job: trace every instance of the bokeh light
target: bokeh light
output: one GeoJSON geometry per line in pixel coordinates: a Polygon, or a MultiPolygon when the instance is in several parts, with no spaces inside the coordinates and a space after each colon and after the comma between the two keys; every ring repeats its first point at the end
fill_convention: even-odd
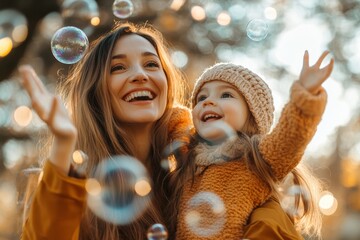
{"type": "Polygon", "coordinates": [[[192,18],[196,20],[197,21],[201,21],[205,19],[206,17],[206,13],[204,9],[200,6],[193,6],[191,9],[191,14],[192,18]]]}
{"type": "MultiPolygon", "coordinates": [[[[2,9],[4,10],[0,10],[0,39],[8,38],[12,41],[12,45],[15,47],[22,43],[27,38],[28,34],[28,29],[27,20],[23,14],[17,10],[13,9],[2,9]]],[[[0,50],[2,46],[0,43],[0,50]]]]}
{"type": "Polygon", "coordinates": [[[324,191],[321,195],[319,202],[320,211],[325,215],[331,215],[335,213],[338,207],[338,202],[336,198],[334,197],[332,193],[328,191],[324,191]]]}
{"type": "Polygon", "coordinates": [[[26,106],[19,106],[14,112],[14,116],[13,114],[14,120],[19,126],[24,127],[28,126],[32,119],[32,112],[30,108],[26,106]]]}
{"type": "Polygon", "coordinates": [[[4,57],[8,55],[11,51],[13,48],[13,43],[9,37],[5,37],[0,39],[0,57],[4,57]]]}
{"type": "Polygon", "coordinates": [[[69,26],[73,26],[78,28],[82,30],[85,34],[89,35],[93,33],[94,28],[93,27],[98,25],[100,21],[99,16],[99,12],[97,2],[94,0],[65,0],[62,4],[61,9],[62,7],[61,14],[64,21],[64,25],[69,26]]]}

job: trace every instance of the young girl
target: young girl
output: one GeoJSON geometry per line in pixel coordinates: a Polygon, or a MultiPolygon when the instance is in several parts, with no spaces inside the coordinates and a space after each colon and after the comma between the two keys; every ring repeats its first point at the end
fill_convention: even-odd
{"type": "MultiPolygon", "coordinates": [[[[333,59],[326,67],[319,69],[328,52],[324,52],[314,66],[309,66],[309,55],[305,52],[302,71],[299,80],[294,83],[291,89],[290,100],[283,110],[278,123],[274,129],[269,133],[273,120],[273,99],[269,87],[259,76],[244,67],[229,63],[219,63],[205,70],[195,84],[192,96],[192,111],[193,121],[196,132],[190,140],[184,160],[178,162],[178,166],[174,174],[174,179],[178,179],[175,184],[179,194],[174,198],[179,198],[179,209],[177,233],[177,239],[240,239],[243,235],[243,228],[247,223],[250,213],[256,208],[272,197],[278,197],[278,184],[292,171],[295,181],[310,189],[314,187],[313,182],[317,183],[315,178],[305,172],[298,165],[304,153],[306,147],[315,133],[325,108],[327,96],[321,85],[331,74],[333,66],[333,59]],[[206,200],[215,205],[207,210],[199,203],[206,200]],[[234,137],[229,132],[228,126],[238,133],[234,137]]],[[[307,201],[307,196],[303,192],[304,215],[312,219],[308,221],[300,221],[302,229],[306,233],[313,229],[316,234],[320,233],[321,220],[316,211],[316,199],[311,199],[315,202],[307,201]]]]}
{"type": "Polygon", "coordinates": [[[22,240],[45,239],[59,240],[82,239],[101,239],[105,240],[122,239],[146,239],[147,229],[158,222],[169,228],[170,239],[174,232],[165,209],[171,189],[167,185],[166,176],[168,172],[161,167],[162,151],[173,139],[179,138],[191,124],[190,112],[184,107],[176,107],[183,102],[182,91],[185,85],[181,74],[170,61],[166,45],[160,33],[147,24],[144,26],[129,24],[118,24],[113,30],[94,42],[82,60],[72,68],[68,78],[61,86],[59,92],[65,103],[65,107],[61,98],[49,93],[30,65],[19,68],[24,87],[30,96],[33,108],[49,128],[54,136],[50,154],[44,163],[43,176],[37,187],[29,209],[22,233],[22,240]],[[94,215],[87,207],[85,186],[86,180],[74,177],[71,165],[71,157],[75,149],[80,149],[88,155],[87,176],[92,177],[98,164],[107,158],[116,155],[128,155],[136,157],[147,169],[153,184],[152,199],[145,212],[131,223],[124,225],[116,225],[94,215]]]}

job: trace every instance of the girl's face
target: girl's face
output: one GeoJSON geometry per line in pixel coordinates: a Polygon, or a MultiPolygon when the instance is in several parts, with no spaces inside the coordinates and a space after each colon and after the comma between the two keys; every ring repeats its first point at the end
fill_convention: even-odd
{"type": "Polygon", "coordinates": [[[122,123],[152,123],[159,119],[164,114],[167,102],[167,93],[168,89],[167,78],[162,67],[159,57],[155,48],[147,39],[135,34],[130,34],[122,37],[118,40],[113,51],[112,55],[110,77],[108,80],[108,87],[111,95],[112,107],[118,121],[122,123]]]}
{"type": "Polygon", "coordinates": [[[227,131],[223,127],[224,123],[236,131],[241,131],[245,125],[250,113],[247,103],[244,98],[234,86],[226,82],[215,80],[204,84],[196,97],[196,104],[192,112],[194,127],[195,125],[196,130],[201,137],[208,141],[217,141],[222,139],[226,136],[224,131],[227,131]]]}

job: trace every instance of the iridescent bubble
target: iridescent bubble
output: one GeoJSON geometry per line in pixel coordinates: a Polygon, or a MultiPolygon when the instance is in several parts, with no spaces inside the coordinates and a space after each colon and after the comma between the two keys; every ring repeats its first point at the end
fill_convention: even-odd
{"type": "Polygon", "coordinates": [[[186,226],[195,234],[200,237],[208,237],[212,236],[216,234],[223,228],[226,221],[226,209],[224,204],[221,198],[217,195],[211,192],[200,192],[195,195],[189,200],[187,204],[187,208],[185,214],[185,218],[186,226]]]}
{"type": "Polygon", "coordinates": [[[149,228],[147,232],[147,239],[150,240],[167,240],[168,238],[168,232],[165,226],[159,223],[156,223],[149,228]]]}
{"type": "Polygon", "coordinates": [[[132,1],[128,0],[115,0],[112,6],[112,8],[114,16],[119,17],[117,18],[125,19],[129,17],[133,14],[134,8],[132,1]]]}
{"type": "Polygon", "coordinates": [[[54,56],[59,62],[66,64],[73,64],[79,61],[85,54],[89,44],[88,38],[84,32],[78,28],[72,26],[68,26],[57,30],[52,38],[51,43],[51,49],[54,56]]]}
{"type": "Polygon", "coordinates": [[[256,41],[261,41],[265,39],[267,37],[269,29],[268,30],[268,25],[264,20],[260,19],[252,19],[247,25],[246,29],[247,35],[251,40],[256,41]]]}
{"type": "Polygon", "coordinates": [[[137,219],[146,209],[149,205],[151,192],[151,182],[146,169],[140,161],[132,157],[122,155],[124,156],[113,156],[101,162],[97,167],[93,179],[89,179],[89,184],[87,184],[88,198],[88,205],[95,215],[104,220],[119,225],[123,225],[128,224],[137,219]]]}

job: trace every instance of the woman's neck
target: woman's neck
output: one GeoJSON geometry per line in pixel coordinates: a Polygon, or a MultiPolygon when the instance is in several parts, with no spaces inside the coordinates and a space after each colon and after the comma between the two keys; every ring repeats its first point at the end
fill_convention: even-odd
{"type": "Polygon", "coordinates": [[[143,163],[145,163],[148,157],[150,151],[151,143],[151,135],[153,124],[132,124],[130,125],[122,126],[127,135],[132,143],[134,148],[134,157],[141,161],[143,163]]]}

